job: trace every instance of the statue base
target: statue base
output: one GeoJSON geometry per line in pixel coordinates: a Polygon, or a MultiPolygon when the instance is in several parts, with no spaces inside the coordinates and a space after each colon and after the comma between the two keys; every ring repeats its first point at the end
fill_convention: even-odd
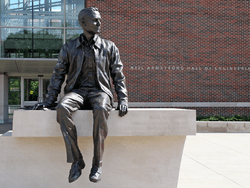
{"type": "MultiPolygon", "coordinates": [[[[195,111],[191,110],[185,110],[165,109],[153,111],[142,109],[130,110],[128,116],[121,118],[117,116],[116,111],[111,112],[109,123],[109,135],[105,141],[105,149],[103,161],[103,170],[102,180],[97,184],[90,182],[88,178],[91,168],[93,153],[93,143],[91,134],[86,127],[85,133],[83,127],[79,132],[80,136],[85,135],[84,137],[79,137],[78,142],[84,158],[86,165],[80,178],[71,184],[68,183],[68,177],[71,164],[66,163],[66,152],[64,142],[60,132],[53,124],[42,123],[48,130],[50,125],[53,131],[41,131],[45,128],[40,126],[40,120],[48,115],[55,116],[52,111],[16,111],[14,115],[13,132],[13,136],[4,136],[0,137],[1,143],[0,148],[1,152],[0,159],[0,178],[1,186],[5,188],[35,188],[49,187],[51,188],[86,187],[90,188],[100,186],[103,188],[111,188],[115,187],[124,188],[176,188],[177,184],[182,154],[185,141],[186,135],[195,135],[196,128],[195,111]],[[144,125],[138,122],[138,118],[135,119],[138,114],[144,125]],[[36,119],[35,123],[30,121],[30,119],[36,119]],[[26,128],[32,124],[30,131],[26,128]],[[121,119],[114,122],[114,118],[121,119]],[[121,130],[125,131],[123,137],[121,130]],[[41,113],[46,114],[41,117],[41,113]],[[23,126],[22,131],[19,126],[23,126]],[[127,122],[127,131],[125,126],[127,122]],[[172,118],[172,121],[167,118],[172,118]],[[129,120],[132,123],[128,124],[129,120]],[[145,122],[150,120],[152,122],[145,122]]],[[[83,118],[90,111],[79,111],[75,118],[77,123],[79,117],[83,118]]],[[[81,120],[88,126],[86,118],[81,120]]]]}

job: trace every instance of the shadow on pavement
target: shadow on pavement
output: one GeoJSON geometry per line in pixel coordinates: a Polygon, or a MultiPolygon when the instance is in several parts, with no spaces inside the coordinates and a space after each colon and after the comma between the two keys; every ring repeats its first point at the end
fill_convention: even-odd
{"type": "Polygon", "coordinates": [[[8,122],[10,123],[0,123],[0,134],[3,134],[10,130],[12,130],[12,122],[8,122]]]}

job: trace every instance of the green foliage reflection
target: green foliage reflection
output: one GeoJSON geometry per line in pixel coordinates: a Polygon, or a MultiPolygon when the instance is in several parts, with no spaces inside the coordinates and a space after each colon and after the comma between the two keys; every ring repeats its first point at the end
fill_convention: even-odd
{"type": "Polygon", "coordinates": [[[4,42],[3,44],[4,52],[4,57],[11,58],[57,58],[60,50],[63,44],[62,36],[63,32],[62,30],[43,29],[36,32],[37,33],[30,31],[32,30],[24,30],[14,34],[10,33],[7,38],[4,42]]]}
{"type": "Polygon", "coordinates": [[[9,86],[8,103],[10,105],[20,105],[21,103],[21,98],[20,94],[21,96],[20,82],[20,78],[16,77],[9,77],[9,86]]]}
{"type": "Polygon", "coordinates": [[[37,79],[25,79],[24,82],[24,88],[25,92],[24,93],[25,101],[37,101],[38,99],[38,91],[39,83],[37,79]]]}

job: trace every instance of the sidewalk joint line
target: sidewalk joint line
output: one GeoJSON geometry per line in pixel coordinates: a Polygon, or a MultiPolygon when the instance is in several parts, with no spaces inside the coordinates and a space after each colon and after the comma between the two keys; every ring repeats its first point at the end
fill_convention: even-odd
{"type": "MultiPolygon", "coordinates": [[[[223,147],[230,150],[243,155],[250,157],[250,155],[245,154],[241,152],[235,150],[227,147],[225,146],[214,142],[205,138],[198,136],[200,138],[207,141],[219,146],[223,147]]],[[[196,136],[197,136],[197,135],[196,134],[196,136]]]]}
{"type": "Polygon", "coordinates": [[[186,154],[183,153],[183,155],[184,155],[190,159],[198,163],[204,167],[210,170],[223,177],[233,182],[243,188],[245,188],[245,187],[241,185],[233,180],[232,180],[225,176],[219,173],[205,165],[198,161],[192,158],[186,154]]]}

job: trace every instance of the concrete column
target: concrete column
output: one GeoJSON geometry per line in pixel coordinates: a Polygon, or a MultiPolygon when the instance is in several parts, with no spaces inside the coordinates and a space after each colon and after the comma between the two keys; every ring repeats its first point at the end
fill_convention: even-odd
{"type": "Polygon", "coordinates": [[[8,122],[8,76],[3,73],[0,73],[0,123],[4,123],[8,122]]]}
{"type": "Polygon", "coordinates": [[[43,95],[43,78],[41,77],[37,78],[39,79],[39,85],[38,94],[39,92],[38,97],[38,102],[41,103],[39,102],[44,102],[43,95]]]}
{"type": "Polygon", "coordinates": [[[21,108],[24,108],[24,78],[22,75],[21,80],[21,108]]]}

